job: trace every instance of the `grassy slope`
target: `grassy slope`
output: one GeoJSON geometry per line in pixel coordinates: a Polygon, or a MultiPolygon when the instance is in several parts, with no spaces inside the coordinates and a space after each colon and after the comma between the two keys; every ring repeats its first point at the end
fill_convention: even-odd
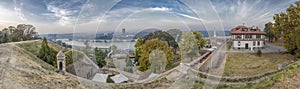
{"type": "MultiPolygon", "coordinates": [[[[39,51],[41,48],[42,41],[33,41],[35,42],[31,42],[25,43],[17,44],[18,46],[24,49],[37,56],[39,51]]],[[[60,46],[52,42],[48,41],[48,45],[53,48],[57,51],[63,50],[67,50],[64,48],[63,48],[60,46]]]]}
{"type": "Polygon", "coordinates": [[[288,54],[272,53],[263,54],[261,57],[256,56],[256,54],[242,53],[228,53],[225,66],[224,73],[225,76],[250,76],[262,74],[268,72],[277,70],[278,66],[278,64],[281,64],[286,62],[289,63],[292,61],[289,61],[295,58],[293,56],[288,54]]]}
{"type": "MultiPolygon", "coordinates": [[[[51,89],[81,89],[83,88],[80,84],[78,80],[74,77],[62,74],[59,74],[53,71],[51,66],[46,66],[47,64],[43,62],[38,60],[34,55],[27,51],[17,46],[13,43],[9,43],[11,44],[1,44],[0,47],[0,60],[1,58],[0,65],[0,71],[5,71],[0,74],[3,78],[0,80],[4,82],[2,85],[2,88],[7,89],[44,89],[42,88],[51,89]]],[[[18,43],[21,44],[23,43],[18,43]]]]}

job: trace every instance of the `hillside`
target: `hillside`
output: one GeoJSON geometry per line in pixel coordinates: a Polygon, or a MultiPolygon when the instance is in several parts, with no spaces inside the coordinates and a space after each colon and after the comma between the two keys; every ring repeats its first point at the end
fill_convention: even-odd
{"type": "MultiPolygon", "coordinates": [[[[16,43],[8,43],[6,44],[0,44],[0,88],[3,89],[56,89],[82,89],[84,88],[76,78],[68,75],[66,74],[58,73],[54,72],[55,69],[51,66],[42,61],[29,52],[17,46],[16,47],[16,43]]],[[[26,43],[26,41],[24,42],[18,42],[21,43],[26,43]]]]}

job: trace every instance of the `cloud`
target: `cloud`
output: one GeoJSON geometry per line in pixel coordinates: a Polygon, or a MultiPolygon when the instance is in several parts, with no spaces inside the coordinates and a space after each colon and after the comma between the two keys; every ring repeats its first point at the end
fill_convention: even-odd
{"type": "Polygon", "coordinates": [[[172,11],[172,8],[162,7],[155,7],[153,8],[147,8],[144,10],[149,11],[172,11]]]}
{"type": "Polygon", "coordinates": [[[51,17],[55,16],[54,19],[56,19],[56,20],[59,24],[64,26],[65,25],[70,25],[74,24],[76,19],[79,14],[79,12],[81,9],[84,3],[80,3],[84,1],[80,0],[76,0],[78,1],[66,2],[49,2],[47,5],[47,10],[48,10],[52,13],[44,13],[43,15],[49,16],[50,15],[54,15],[51,17]],[[63,4],[58,4],[57,6],[57,3],[61,3],[63,4]],[[73,6],[76,5],[77,5],[78,3],[78,6],[73,6]]]}
{"type": "Polygon", "coordinates": [[[191,16],[186,14],[176,13],[177,14],[184,17],[192,19],[202,21],[206,21],[203,19],[191,16]]]}
{"type": "MultiPolygon", "coordinates": [[[[2,0],[0,3],[0,11],[4,12],[6,13],[0,13],[0,22],[3,28],[3,24],[24,23],[29,23],[35,25],[41,29],[41,32],[51,33],[55,32],[62,33],[67,33],[73,29],[76,22],[76,30],[92,32],[99,27],[103,31],[113,31],[124,19],[128,23],[135,24],[140,27],[148,26],[159,26],[163,28],[173,28],[175,27],[182,28],[184,27],[173,26],[172,24],[178,25],[182,21],[186,24],[193,27],[194,30],[213,29],[230,29],[235,26],[244,23],[248,26],[256,25],[263,29],[266,22],[272,21],[272,16],[276,13],[284,11],[291,4],[292,4],[298,0],[226,0],[222,1],[216,0],[191,0],[187,1],[171,0],[151,0],[142,2],[133,0],[91,0],[38,0],[34,1],[30,0],[2,0]],[[51,28],[47,25],[52,24],[51,28]]],[[[129,28],[138,29],[138,27],[127,27],[129,28]]]]}

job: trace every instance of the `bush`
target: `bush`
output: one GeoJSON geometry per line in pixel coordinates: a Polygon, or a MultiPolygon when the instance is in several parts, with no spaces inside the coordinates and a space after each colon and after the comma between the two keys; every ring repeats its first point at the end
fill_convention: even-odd
{"type": "Polygon", "coordinates": [[[257,56],[261,57],[262,53],[262,52],[259,48],[256,54],[257,54],[257,56]]]}
{"type": "Polygon", "coordinates": [[[125,66],[124,71],[131,73],[133,73],[133,71],[131,67],[129,66],[127,67],[126,68],[125,66]]]}

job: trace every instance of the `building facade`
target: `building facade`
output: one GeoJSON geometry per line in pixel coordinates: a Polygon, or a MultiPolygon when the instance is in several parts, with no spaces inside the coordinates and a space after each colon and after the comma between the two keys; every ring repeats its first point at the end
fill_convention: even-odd
{"type": "Polygon", "coordinates": [[[231,30],[231,35],[233,42],[233,49],[247,49],[252,50],[262,48],[264,48],[265,44],[265,37],[266,33],[262,32],[258,27],[254,28],[253,27],[251,28],[244,26],[238,26],[236,27],[231,30]]]}

